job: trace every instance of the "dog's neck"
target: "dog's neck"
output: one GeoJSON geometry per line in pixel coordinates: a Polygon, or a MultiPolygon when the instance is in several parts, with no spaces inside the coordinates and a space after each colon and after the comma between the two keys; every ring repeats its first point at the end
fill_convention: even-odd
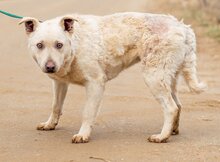
{"type": "Polygon", "coordinates": [[[86,81],[81,69],[80,68],[78,64],[77,57],[73,56],[72,56],[71,61],[65,63],[65,65],[56,73],[52,74],[48,74],[49,77],[53,79],[62,81],[68,83],[72,83],[80,85],[84,85],[86,81]]]}

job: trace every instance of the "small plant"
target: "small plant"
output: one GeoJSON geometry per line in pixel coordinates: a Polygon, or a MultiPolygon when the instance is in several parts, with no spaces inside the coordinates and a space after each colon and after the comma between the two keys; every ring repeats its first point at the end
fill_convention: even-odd
{"type": "Polygon", "coordinates": [[[220,41],[220,26],[214,19],[213,21],[213,16],[210,15],[206,13],[202,10],[200,10],[197,8],[189,8],[183,12],[183,16],[185,19],[192,20],[196,20],[197,23],[205,29],[205,33],[210,37],[216,39],[219,43],[220,41]]]}
{"type": "Polygon", "coordinates": [[[207,35],[215,39],[219,42],[220,42],[220,26],[218,25],[211,25],[211,23],[208,27],[207,31],[207,35]]]}

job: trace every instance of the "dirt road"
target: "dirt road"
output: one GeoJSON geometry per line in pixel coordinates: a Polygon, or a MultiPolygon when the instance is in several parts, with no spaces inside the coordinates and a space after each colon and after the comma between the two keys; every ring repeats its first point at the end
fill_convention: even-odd
{"type": "MultiPolygon", "coordinates": [[[[163,144],[147,143],[147,137],[160,131],[162,126],[163,120],[162,108],[154,99],[148,89],[145,85],[141,75],[139,65],[137,65],[123,72],[119,77],[112,81],[107,85],[105,95],[100,113],[93,131],[90,143],[86,144],[71,144],[71,136],[76,133],[80,127],[82,107],[85,101],[85,93],[84,88],[74,85],[70,87],[65,103],[63,115],[57,128],[55,131],[37,131],[35,128],[38,123],[46,120],[50,114],[52,97],[51,82],[45,74],[43,74],[28,54],[26,43],[26,37],[22,26],[17,25],[18,21],[4,16],[0,14],[0,72],[1,76],[0,83],[0,161],[46,161],[79,162],[102,162],[104,159],[112,162],[136,162],[159,161],[166,162],[175,161],[184,161],[188,162],[193,161],[220,161],[220,67],[219,44],[204,35],[203,29],[195,25],[194,27],[198,37],[198,68],[201,79],[207,82],[209,86],[209,90],[201,95],[194,95],[188,92],[185,83],[180,82],[180,97],[184,107],[181,114],[180,133],[178,136],[172,136],[168,143],[163,144]],[[104,158],[102,159],[91,159],[90,157],[104,158]]],[[[164,3],[158,3],[161,1],[145,0],[117,0],[119,1],[107,0],[104,1],[98,0],[89,1],[83,0],[78,1],[74,0],[52,1],[54,0],[18,0],[6,1],[2,0],[0,3],[0,9],[11,11],[20,15],[26,15],[36,17],[43,20],[64,14],[73,12],[94,14],[98,14],[102,15],[116,12],[133,11],[169,13],[179,16],[180,11],[175,10],[174,4],[165,4],[170,7],[164,7],[164,3]]]]}

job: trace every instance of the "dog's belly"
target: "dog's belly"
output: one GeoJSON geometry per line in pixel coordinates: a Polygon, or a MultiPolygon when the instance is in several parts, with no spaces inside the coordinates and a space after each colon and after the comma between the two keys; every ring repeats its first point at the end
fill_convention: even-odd
{"type": "Polygon", "coordinates": [[[109,80],[110,80],[116,77],[123,69],[123,64],[121,60],[119,59],[109,59],[109,60],[102,63],[103,68],[104,70],[102,71],[104,71],[108,81],[109,80]]]}

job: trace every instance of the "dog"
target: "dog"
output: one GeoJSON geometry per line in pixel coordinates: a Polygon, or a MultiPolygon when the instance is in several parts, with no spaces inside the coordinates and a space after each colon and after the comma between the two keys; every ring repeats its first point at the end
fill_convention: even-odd
{"type": "Polygon", "coordinates": [[[84,108],[82,124],[79,132],[72,137],[72,143],[85,143],[89,141],[93,124],[97,115],[98,110],[105,87],[106,82],[116,77],[122,71],[140,61],[144,80],[147,85],[158,102],[162,105],[164,113],[164,124],[161,133],[149,136],[148,141],[158,143],[166,142],[170,136],[179,133],[179,122],[181,107],[182,107],[177,95],[177,81],[179,74],[183,75],[190,90],[194,92],[199,93],[205,90],[206,84],[198,80],[196,66],[196,40],[195,35],[191,27],[178,20],[174,17],[169,15],[142,13],[134,13],[128,12],[102,16],[84,15],[74,14],[66,15],[42,22],[35,18],[29,17],[25,17],[19,22],[25,24],[25,30],[28,37],[28,47],[33,58],[42,70],[53,80],[54,96],[52,106],[53,110],[48,120],[44,123],[40,123],[37,127],[38,130],[54,130],[59,120],[62,110],[63,104],[69,84],[78,84],[86,87],[87,95],[87,100],[84,108]]]}

